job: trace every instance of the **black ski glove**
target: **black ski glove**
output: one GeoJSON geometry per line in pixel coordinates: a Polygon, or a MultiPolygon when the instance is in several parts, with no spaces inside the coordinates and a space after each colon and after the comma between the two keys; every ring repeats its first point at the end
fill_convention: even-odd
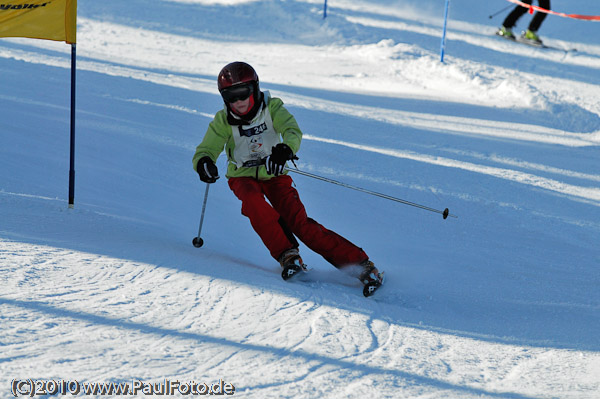
{"type": "Polygon", "coordinates": [[[277,176],[283,173],[284,168],[286,161],[295,159],[292,149],[288,145],[283,143],[280,143],[272,147],[271,154],[266,159],[266,170],[268,174],[273,174],[277,176]]]}
{"type": "Polygon", "coordinates": [[[200,159],[197,164],[197,173],[199,174],[200,180],[206,183],[214,183],[219,178],[217,166],[213,162],[210,157],[206,156],[200,159]]]}

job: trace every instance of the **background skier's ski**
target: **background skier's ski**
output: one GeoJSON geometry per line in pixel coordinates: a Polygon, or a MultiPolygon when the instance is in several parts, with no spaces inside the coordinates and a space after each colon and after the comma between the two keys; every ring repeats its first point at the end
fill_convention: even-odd
{"type": "Polygon", "coordinates": [[[505,36],[496,31],[495,35],[509,41],[537,48],[554,50],[566,52],[576,52],[578,49],[570,49],[553,46],[538,42],[525,38],[521,36],[517,36],[513,37],[505,36]]]}

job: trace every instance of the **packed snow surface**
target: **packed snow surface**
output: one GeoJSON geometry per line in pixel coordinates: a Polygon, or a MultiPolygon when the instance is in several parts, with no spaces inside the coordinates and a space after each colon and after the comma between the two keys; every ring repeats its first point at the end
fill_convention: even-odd
{"type": "MultiPolygon", "coordinates": [[[[68,208],[70,76],[71,47],[63,43],[15,38],[0,41],[0,397],[12,397],[15,386],[25,390],[29,380],[141,386],[136,395],[150,397],[149,384],[178,386],[172,396],[184,396],[185,387],[219,389],[243,398],[532,398],[597,399],[600,393],[600,23],[548,16],[539,33],[549,49],[532,48],[493,35],[508,10],[489,19],[509,2],[451,0],[443,64],[440,60],[444,0],[329,0],[325,20],[321,0],[80,0],[78,13],[75,207],[68,208]],[[197,235],[205,189],[192,168],[191,158],[213,116],[223,105],[216,89],[216,75],[224,65],[237,59],[251,63],[260,75],[261,88],[281,98],[305,131],[297,168],[307,172],[439,210],[448,208],[456,219],[292,173],[308,215],[362,247],[387,277],[386,285],[372,298],[363,298],[361,284],[301,245],[301,255],[312,269],[303,282],[284,282],[279,268],[240,211],[240,204],[222,178],[210,187],[202,234],[205,246],[196,249],[190,242],[197,235]]],[[[552,0],[553,10],[570,14],[600,15],[598,0],[552,0]]],[[[525,14],[515,31],[525,29],[531,16],[525,14]]],[[[224,155],[216,163],[224,175],[224,155]]]]}

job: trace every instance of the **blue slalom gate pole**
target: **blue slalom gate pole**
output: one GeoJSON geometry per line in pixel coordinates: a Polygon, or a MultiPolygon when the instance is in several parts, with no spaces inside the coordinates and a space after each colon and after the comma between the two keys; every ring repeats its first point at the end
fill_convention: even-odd
{"type": "Polygon", "coordinates": [[[449,0],[446,0],[445,5],[443,31],[441,43],[440,58],[440,60],[443,64],[444,60],[445,44],[446,36],[447,22],[449,6],[449,0]]]}
{"type": "Polygon", "coordinates": [[[324,1],[323,17],[325,19],[327,15],[327,0],[324,1]]]}
{"type": "Polygon", "coordinates": [[[68,203],[68,208],[74,208],[75,176],[75,125],[76,115],[75,117],[76,97],[76,45],[74,42],[71,46],[71,99],[70,122],[70,159],[69,180],[68,203]]]}

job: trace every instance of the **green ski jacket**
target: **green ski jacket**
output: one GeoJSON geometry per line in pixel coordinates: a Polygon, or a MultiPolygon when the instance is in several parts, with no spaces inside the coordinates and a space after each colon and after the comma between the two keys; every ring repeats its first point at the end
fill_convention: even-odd
{"type": "Polygon", "coordinates": [[[271,154],[271,147],[282,141],[291,148],[295,155],[299,149],[302,137],[302,133],[295,119],[285,107],[281,98],[271,97],[267,90],[263,95],[263,105],[253,120],[246,124],[240,125],[233,125],[228,122],[227,115],[228,110],[225,108],[217,112],[214,118],[210,123],[202,141],[197,147],[192,161],[194,170],[196,171],[198,160],[207,155],[214,163],[225,148],[228,162],[226,177],[252,177],[263,180],[269,179],[274,176],[267,174],[263,159],[271,154]]]}

